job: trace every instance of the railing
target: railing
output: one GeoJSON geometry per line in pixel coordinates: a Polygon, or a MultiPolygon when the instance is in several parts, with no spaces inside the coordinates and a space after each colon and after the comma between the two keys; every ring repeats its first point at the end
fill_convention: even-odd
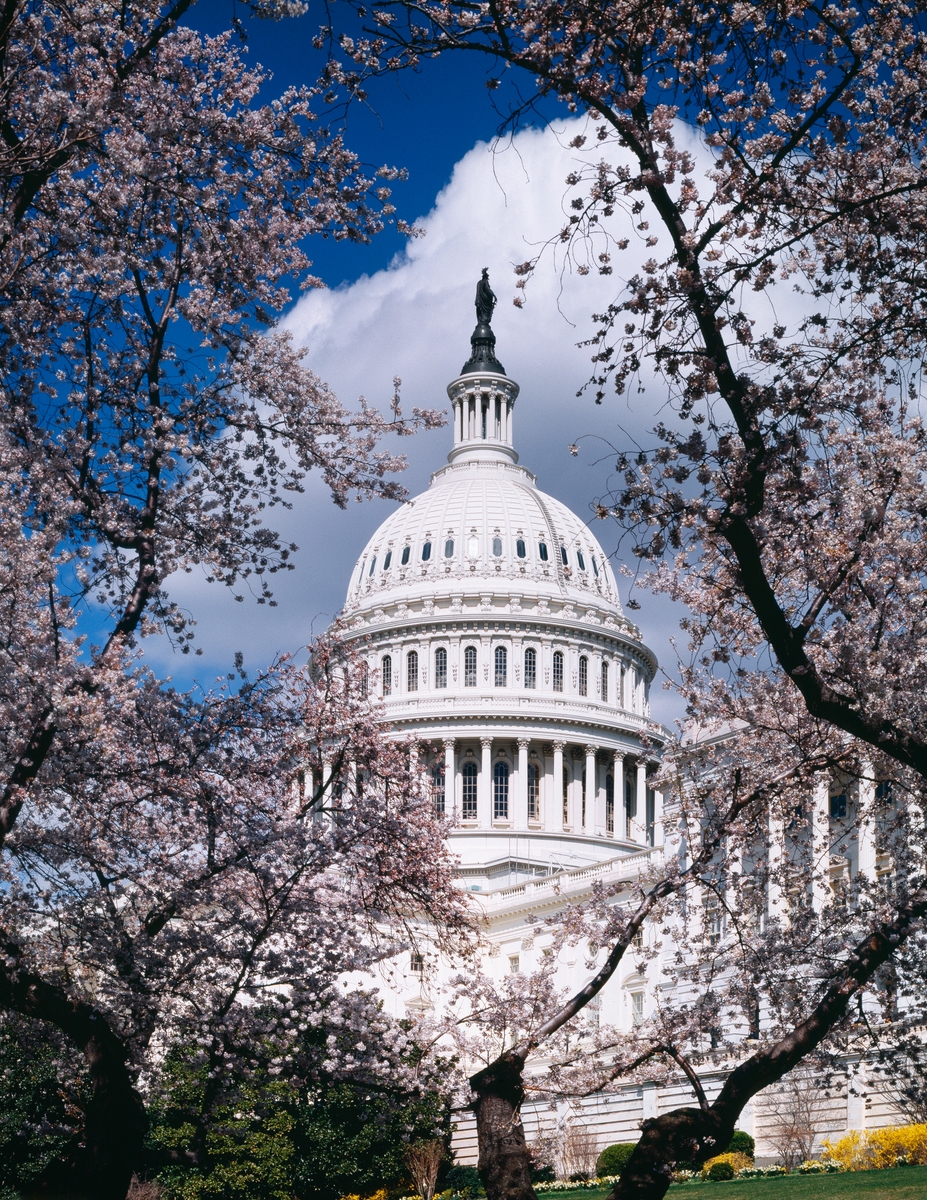
{"type": "Polygon", "coordinates": [[[660,848],[649,849],[593,866],[561,871],[553,875],[527,881],[489,893],[470,893],[486,909],[496,909],[504,907],[517,900],[533,900],[583,890],[591,881],[608,879],[616,881],[638,877],[647,869],[654,854],[660,852],[660,848]]]}

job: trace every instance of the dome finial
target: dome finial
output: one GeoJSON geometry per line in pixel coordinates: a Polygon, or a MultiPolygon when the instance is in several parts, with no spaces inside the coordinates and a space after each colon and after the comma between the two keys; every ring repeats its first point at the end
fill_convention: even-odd
{"type": "Polygon", "coordinates": [[[495,357],[495,337],[490,324],[497,299],[489,283],[488,268],[482,268],[482,278],[477,282],[475,301],[477,324],[471,338],[471,356],[461,369],[461,375],[484,371],[505,375],[504,368],[495,357]]]}

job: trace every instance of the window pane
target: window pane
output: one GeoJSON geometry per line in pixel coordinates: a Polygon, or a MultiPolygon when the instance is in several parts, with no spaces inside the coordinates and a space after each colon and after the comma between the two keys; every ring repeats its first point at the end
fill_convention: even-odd
{"type": "Polygon", "coordinates": [[[526,545],[524,539],[518,539],[516,542],[516,552],[518,557],[522,559],[526,558],[526,545]]]}
{"type": "Polygon", "coordinates": [[[469,558],[479,558],[480,548],[479,538],[476,536],[470,536],[467,545],[467,553],[469,558]]]}
{"type": "Polygon", "coordinates": [[[401,557],[401,565],[407,565],[409,561],[410,557],[410,546],[406,545],[403,549],[401,557]]]}
{"type": "Polygon", "coordinates": [[[594,574],[597,579],[599,572],[595,555],[592,555],[592,565],[594,574]]]}
{"type": "Polygon", "coordinates": [[[494,820],[508,820],[508,812],[509,768],[506,762],[497,762],[494,768],[493,776],[494,788],[494,806],[493,810],[494,820]]]}
{"type": "Polygon", "coordinates": [[[435,684],[436,688],[447,688],[447,652],[445,648],[440,648],[436,651],[435,660],[435,684]]]}
{"type": "Polygon", "coordinates": [[[562,822],[565,827],[569,824],[569,773],[568,768],[564,766],[562,772],[562,822]]]}
{"type": "Polygon", "coordinates": [[[384,697],[391,694],[392,686],[392,658],[388,655],[383,658],[381,667],[382,689],[384,697]]]}
{"type": "Polygon", "coordinates": [[[548,550],[547,546],[545,542],[539,542],[539,556],[542,562],[548,562],[548,550]]]}
{"type": "Polygon", "coordinates": [[[372,576],[374,572],[376,565],[377,560],[375,556],[371,561],[370,568],[368,573],[368,577],[372,576]]]}
{"type": "Polygon", "coordinates": [[[562,544],[560,548],[561,559],[564,566],[568,565],[568,558],[566,549],[562,544]]]}
{"type": "Polygon", "coordinates": [[[606,831],[609,835],[614,833],[614,779],[612,775],[607,775],[605,783],[606,801],[606,831]]]}
{"type": "Polygon", "coordinates": [[[578,563],[580,570],[585,571],[586,569],[583,553],[579,550],[577,552],[577,557],[578,563]]]}
{"type": "Polygon", "coordinates": [[[409,652],[407,660],[407,690],[410,692],[417,691],[418,687],[418,653],[414,650],[409,652]]]}
{"type": "Polygon", "coordinates": [[[463,820],[477,820],[477,768],[474,762],[470,761],[464,763],[462,770],[462,810],[461,815],[463,820]]]}
{"type": "Polygon", "coordinates": [[[556,651],[553,657],[553,691],[563,692],[563,656],[562,652],[556,651]]]}
{"type": "Polygon", "coordinates": [[[537,658],[536,651],[532,648],[525,650],[524,671],[525,688],[536,688],[537,662],[537,658]]]}
{"type": "Polygon", "coordinates": [[[445,558],[449,559],[453,557],[454,551],[454,543],[453,539],[447,539],[445,543],[444,552],[445,558]]]}
{"type": "Polygon", "coordinates": [[[466,648],[464,654],[464,685],[468,687],[477,687],[477,656],[476,649],[472,646],[466,648]]]}
{"type": "Polygon", "coordinates": [[[507,649],[501,646],[496,648],[495,653],[495,687],[503,687],[507,686],[507,649]]]}
{"type": "Polygon", "coordinates": [[[494,537],[492,541],[492,552],[495,557],[498,557],[502,555],[502,538],[494,537]]]}
{"type": "Polygon", "coordinates": [[[424,543],[422,550],[422,561],[429,561],[431,554],[431,541],[424,543]]]}
{"type": "Polygon", "coordinates": [[[432,789],[432,795],[435,811],[438,815],[442,815],[446,812],[445,803],[445,767],[441,764],[433,766],[431,775],[432,789]]]}
{"type": "Polygon", "coordinates": [[[392,551],[389,550],[386,555],[384,561],[383,570],[385,571],[389,569],[391,564],[392,555],[392,551]]]}
{"type": "Polygon", "coordinates": [[[601,697],[602,701],[607,703],[608,699],[609,667],[608,662],[603,662],[601,670],[601,697]]]}
{"type": "Polygon", "coordinates": [[[845,792],[838,794],[830,795],[830,817],[836,819],[841,819],[846,817],[847,813],[847,794],[845,792]]]}
{"type": "Polygon", "coordinates": [[[585,656],[581,656],[579,662],[579,692],[582,697],[588,695],[588,660],[585,656]]]}
{"type": "Polygon", "coordinates": [[[529,764],[528,769],[528,817],[529,821],[536,821],[540,819],[539,789],[539,769],[537,765],[533,764],[529,764]]]}

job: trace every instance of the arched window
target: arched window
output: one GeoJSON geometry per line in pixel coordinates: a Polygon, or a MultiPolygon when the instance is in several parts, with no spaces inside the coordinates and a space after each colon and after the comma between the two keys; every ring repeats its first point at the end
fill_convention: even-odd
{"type": "Polygon", "coordinates": [[[443,648],[438,648],[435,654],[435,688],[447,688],[447,651],[443,648]]]}
{"type": "Polygon", "coordinates": [[[568,566],[568,555],[565,546],[561,544],[560,549],[560,553],[563,566],[568,566]]]}
{"type": "Polygon", "coordinates": [[[562,651],[556,651],[553,656],[553,690],[559,692],[563,692],[563,674],[564,660],[562,651]]]}
{"type": "Polygon", "coordinates": [[[472,761],[466,761],[462,768],[462,803],[461,818],[465,821],[475,821],[477,817],[477,764],[472,761]]]}
{"type": "Polygon", "coordinates": [[[614,834],[614,777],[610,774],[606,776],[605,787],[605,817],[606,833],[610,835],[614,834]]]}
{"type": "Polygon", "coordinates": [[[505,647],[498,646],[495,651],[495,687],[503,687],[507,686],[507,651],[505,647]]]}
{"type": "Polygon", "coordinates": [[[595,555],[591,555],[593,571],[595,576],[598,579],[599,572],[597,563],[595,555]]]}
{"type": "Polygon", "coordinates": [[[492,540],[492,554],[496,557],[501,557],[503,550],[501,538],[495,536],[492,540]]]}
{"type": "Polygon", "coordinates": [[[609,668],[609,663],[603,661],[601,669],[601,698],[603,702],[608,703],[609,668]]]}
{"type": "Polygon", "coordinates": [[[562,822],[564,826],[569,826],[569,769],[564,765],[562,772],[562,822]]]}
{"type": "Polygon", "coordinates": [[[579,660],[579,694],[586,697],[588,693],[588,658],[582,655],[579,660]]]}
{"type": "Polygon", "coordinates": [[[413,650],[408,653],[407,662],[407,691],[413,692],[418,690],[418,655],[417,651],[413,650]]]}
{"type": "Polygon", "coordinates": [[[581,550],[577,550],[577,558],[579,567],[581,571],[585,571],[586,569],[584,558],[583,554],[581,550]]]}
{"type": "Polygon", "coordinates": [[[528,763],[528,821],[540,821],[539,767],[535,764],[528,763]]]}
{"type": "Polygon", "coordinates": [[[526,559],[526,542],[520,538],[516,542],[516,549],[517,557],[521,559],[526,559]]]}
{"type": "Polygon", "coordinates": [[[435,812],[440,815],[444,814],[446,810],[445,805],[445,768],[443,764],[437,764],[432,767],[431,776],[431,784],[432,796],[435,812]]]}
{"type": "Polygon", "coordinates": [[[383,569],[384,571],[389,570],[391,564],[392,554],[392,550],[389,550],[386,555],[384,560],[383,569]]]}
{"type": "Polygon", "coordinates": [[[464,685],[468,687],[477,687],[477,655],[476,648],[472,646],[467,646],[464,652],[464,685]]]}
{"type": "Polygon", "coordinates": [[[445,542],[444,551],[444,555],[446,559],[452,558],[454,554],[454,539],[448,538],[445,542]]]}
{"type": "Polygon", "coordinates": [[[467,555],[472,559],[478,558],[480,554],[480,546],[479,537],[472,535],[468,538],[467,547],[467,555]]]}
{"type": "Polygon", "coordinates": [[[536,652],[532,647],[525,650],[524,661],[524,683],[526,688],[536,688],[537,684],[537,656],[536,652]]]}
{"type": "Polygon", "coordinates": [[[402,551],[401,558],[401,565],[407,565],[409,562],[411,549],[409,545],[405,545],[402,551]]]}
{"type": "Polygon", "coordinates": [[[376,565],[377,560],[375,556],[371,559],[370,569],[369,567],[368,577],[372,576],[374,572],[376,565]]]}
{"type": "Polygon", "coordinates": [[[500,761],[495,764],[493,775],[494,796],[493,807],[493,820],[507,820],[509,812],[508,804],[509,782],[509,768],[507,762],[500,761]]]}
{"type": "Polygon", "coordinates": [[[360,693],[362,698],[366,699],[368,694],[369,678],[369,669],[367,661],[362,661],[360,668],[360,693]]]}
{"type": "Polygon", "coordinates": [[[427,541],[423,544],[421,557],[423,562],[430,561],[432,545],[430,541],[427,541]]]}
{"type": "Polygon", "coordinates": [[[387,696],[391,694],[392,688],[392,660],[390,655],[387,655],[382,659],[381,668],[382,692],[383,696],[387,696]]]}
{"type": "Polygon", "coordinates": [[[539,557],[542,562],[548,562],[548,548],[545,542],[541,541],[538,546],[539,552],[539,557]]]}

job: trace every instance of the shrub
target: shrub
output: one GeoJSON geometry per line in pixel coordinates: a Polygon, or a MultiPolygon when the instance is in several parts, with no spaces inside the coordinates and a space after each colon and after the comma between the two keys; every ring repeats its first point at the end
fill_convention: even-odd
{"type": "Polygon", "coordinates": [[[711,1166],[708,1172],[708,1179],[712,1181],[726,1181],[734,1179],[736,1173],[732,1163],[725,1161],[715,1161],[711,1166]]]}
{"type": "Polygon", "coordinates": [[[702,1178],[710,1178],[710,1172],[714,1165],[720,1164],[729,1165],[735,1173],[753,1166],[753,1160],[743,1153],[738,1152],[728,1153],[712,1157],[704,1164],[701,1170],[702,1178]]]}
{"type": "Polygon", "coordinates": [[[596,1174],[600,1177],[608,1175],[619,1175],[623,1169],[635,1148],[636,1143],[617,1143],[609,1146],[602,1150],[598,1157],[596,1164],[596,1174]]]}
{"type": "Polygon", "coordinates": [[[477,1168],[471,1165],[455,1165],[448,1170],[444,1180],[444,1187],[456,1193],[462,1192],[466,1188],[472,1196],[483,1192],[482,1183],[477,1168]]]}
{"type": "Polygon", "coordinates": [[[823,1143],[828,1159],[836,1163],[842,1170],[853,1171],[894,1167],[899,1161],[921,1165],[927,1164],[927,1124],[904,1125],[865,1132],[852,1131],[834,1143],[826,1139],[823,1143]]]}
{"type": "Polygon", "coordinates": [[[745,1131],[736,1129],[726,1150],[727,1153],[739,1153],[744,1155],[752,1160],[755,1155],[755,1142],[753,1137],[745,1131]]]}

